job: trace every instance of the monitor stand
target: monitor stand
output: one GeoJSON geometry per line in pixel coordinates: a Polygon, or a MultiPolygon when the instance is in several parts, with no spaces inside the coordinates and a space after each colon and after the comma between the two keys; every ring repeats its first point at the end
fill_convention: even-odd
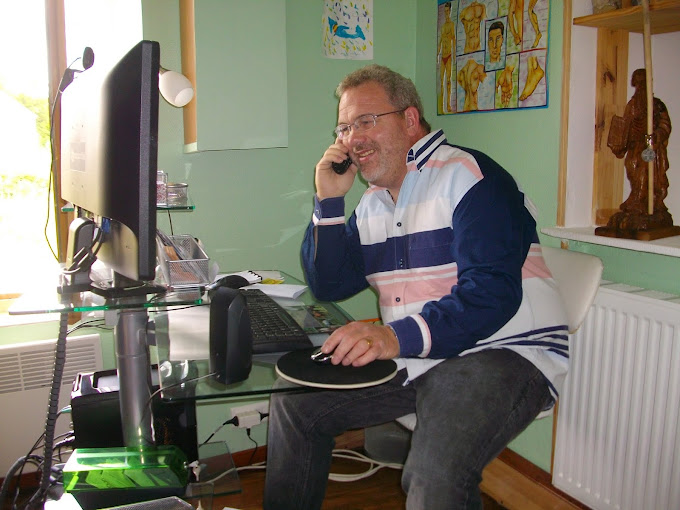
{"type": "Polygon", "coordinates": [[[117,323],[114,329],[116,348],[116,354],[120,388],[119,393],[124,445],[133,447],[155,445],[152,424],[151,400],[152,388],[150,366],[150,358],[147,337],[147,325],[148,319],[147,310],[143,308],[119,309],[117,323]]]}
{"type": "Polygon", "coordinates": [[[78,217],[70,223],[68,236],[66,265],[60,277],[59,285],[57,288],[58,294],[71,294],[90,291],[90,270],[92,263],[97,259],[92,252],[94,241],[95,224],[91,219],[78,217]]]}
{"type": "Polygon", "coordinates": [[[108,298],[114,299],[139,296],[151,294],[162,294],[167,292],[167,287],[155,284],[151,282],[142,282],[129,279],[114,272],[114,281],[109,280],[95,281],[90,282],[88,290],[98,295],[108,298]]]}
{"type": "MultiPolygon", "coordinates": [[[[115,328],[116,350],[118,367],[120,408],[123,431],[123,438],[125,446],[141,447],[155,444],[152,425],[151,398],[152,387],[150,367],[150,359],[147,338],[147,309],[119,310],[118,322],[115,328]]],[[[202,444],[197,447],[201,472],[197,482],[187,485],[185,497],[206,503],[202,507],[210,509],[213,495],[237,492],[241,490],[240,481],[229,450],[224,442],[202,444]]]]}

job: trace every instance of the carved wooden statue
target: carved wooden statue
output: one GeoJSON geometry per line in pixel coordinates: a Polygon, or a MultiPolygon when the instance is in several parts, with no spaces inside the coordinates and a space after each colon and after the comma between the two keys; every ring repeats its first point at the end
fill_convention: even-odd
{"type": "Polygon", "coordinates": [[[650,137],[647,132],[647,98],[645,69],[637,69],[632,73],[631,84],[636,90],[625,108],[623,117],[613,116],[608,139],[608,145],[618,159],[625,157],[624,163],[626,174],[631,188],[630,195],[620,206],[620,210],[611,217],[606,227],[596,228],[595,234],[613,237],[635,238],[648,240],[680,234],[680,227],[674,227],[672,217],[664,203],[668,190],[669,183],[667,173],[669,166],[667,154],[667,147],[671,129],[671,121],[665,104],[659,98],[653,98],[653,129],[650,137]],[[650,215],[648,184],[649,179],[648,162],[653,159],[653,211],[650,215]]]}

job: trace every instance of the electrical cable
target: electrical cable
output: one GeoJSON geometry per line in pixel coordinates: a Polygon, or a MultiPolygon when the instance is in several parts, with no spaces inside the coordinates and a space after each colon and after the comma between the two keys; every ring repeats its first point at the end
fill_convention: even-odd
{"type": "Polygon", "coordinates": [[[48,182],[47,209],[46,221],[44,228],[44,234],[47,244],[55,259],[58,261],[58,256],[55,252],[49,240],[47,232],[50,217],[51,205],[51,198],[52,186],[54,179],[55,152],[54,133],[54,114],[56,109],[56,105],[63,91],[72,81],[74,76],[74,71],[70,68],[82,57],[78,57],[66,68],[63,74],[54,97],[50,110],[50,132],[49,136],[50,142],[51,160],[49,177],[48,182]],[[67,84],[65,80],[69,80],[67,84]]]}
{"type": "Polygon", "coordinates": [[[90,327],[109,331],[114,328],[111,326],[107,326],[105,320],[100,318],[95,318],[90,320],[81,322],[75,325],[67,331],[67,336],[76,331],[82,328],[90,327]]]}
{"type": "Polygon", "coordinates": [[[208,374],[201,376],[184,380],[162,387],[160,387],[150,395],[146,402],[144,406],[144,410],[140,419],[140,423],[138,425],[139,427],[143,423],[147,413],[150,411],[153,399],[157,395],[162,391],[178,386],[188,383],[195,382],[209,377],[213,377],[217,372],[213,372],[208,374]]]}
{"type": "Polygon", "coordinates": [[[259,446],[257,442],[251,437],[251,429],[247,427],[246,432],[247,436],[255,445],[255,447],[247,464],[251,465],[256,453],[259,446]]]}
{"type": "MultiPolygon", "coordinates": [[[[32,464],[40,471],[42,467],[43,456],[36,455],[32,454],[41,447],[41,443],[45,436],[44,431],[34,443],[28,453],[24,456],[18,459],[5,477],[3,485],[4,489],[0,491],[0,508],[3,508],[4,500],[9,490],[9,485],[15,475],[16,469],[20,470],[16,476],[17,482],[15,489],[13,502],[10,508],[16,508],[16,503],[20,493],[20,481],[23,475],[23,471],[27,464],[32,464]]],[[[57,436],[57,438],[71,435],[74,436],[74,432],[70,431],[57,436]]],[[[61,416],[68,406],[58,412],[57,416],[61,416]]]]}
{"type": "Polygon", "coordinates": [[[27,454],[21,457],[15,462],[6,476],[3,484],[3,488],[0,492],[0,508],[2,508],[4,504],[4,498],[9,489],[9,484],[18,468],[17,480],[12,507],[15,508],[20,491],[20,481],[23,474],[23,471],[27,464],[34,464],[39,470],[41,465],[37,461],[42,461],[42,457],[37,455],[33,455],[33,452],[37,450],[40,446],[41,442],[44,437],[44,431],[34,443],[27,454]]]}
{"type": "Polygon", "coordinates": [[[101,228],[97,228],[96,233],[90,246],[81,248],[74,256],[74,262],[67,268],[62,271],[63,274],[73,274],[90,269],[96,260],[96,256],[103,243],[102,241],[103,235],[101,228]]]}
{"type": "MultiPolygon", "coordinates": [[[[40,456],[30,454],[17,459],[11,466],[6,475],[0,488],[0,508],[4,508],[5,499],[8,493],[12,481],[17,471],[21,472],[29,460],[43,460],[40,456]]],[[[11,508],[15,507],[16,498],[18,495],[21,474],[18,476],[17,481],[16,493],[14,501],[11,508]]]]}
{"type": "Polygon", "coordinates": [[[262,469],[266,469],[266,461],[261,461],[257,463],[241,466],[237,468],[237,471],[256,470],[262,469]]]}
{"type": "Polygon", "coordinates": [[[171,216],[170,211],[168,208],[167,213],[169,222],[170,230],[170,235],[174,235],[174,232],[172,218],[172,214],[171,216]]]}
{"type": "Polygon", "coordinates": [[[360,473],[352,474],[329,473],[329,481],[348,482],[359,480],[370,476],[382,468],[403,469],[403,465],[396,463],[387,463],[378,461],[370,458],[354,450],[342,449],[333,450],[333,457],[359,461],[370,465],[366,471],[360,473]]]}
{"type": "MultiPolygon", "coordinates": [[[[334,458],[339,458],[358,461],[369,464],[369,468],[365,471],[358,473],[329,473],[328,479],[332,481],[343,482],[350,482],[359,480],[373,475],[379,470],[383,468],[387,468],[399,470],[403,469],[403,464],[395,463],[388,463],[375,460],[353,450],[339,449],[335,449],[332,454],[334,458]]],[[[237,471],[266,469],[266,460],[255,464],[250,464],[237,468],[237,471]]]]}
{"type": "Polygon", "coordinates": [[[50,486],[50,476],[52,463],[53,445],[56,420],[59,416],[58,411],[58,402],[66,355],[66,343],[68,320],[68,312],[61,312],[60,317],[59,332],[55,349],[55,357],[52,382],[48,405],[48,411],[45,429],[44,450],[44,457],[41,481],[38,489],[29,501],[28,506],[34,506],[44,499],[50,486]]]}
{"type": "Polygon", "coordinates": [[[230,419],[226,421],[216,428],[205,441],[202,442],[200,446],[204,446],[206,444],[225,426],[229,424],[236,425],[238,424],[238,417],[235,416],[230,419]]]}

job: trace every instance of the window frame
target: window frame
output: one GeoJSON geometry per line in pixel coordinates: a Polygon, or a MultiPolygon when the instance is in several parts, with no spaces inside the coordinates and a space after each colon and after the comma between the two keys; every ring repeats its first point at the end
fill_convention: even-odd
{"type": "Polygon", "coordinates": [[[69,226],[74,213],[62,211],[63,206],[67,203],[61,198],[61,95],[59,91],[59,85],[65,69],[67,68],[66,55],[65,14],[64,0],[45,0],[45,11],[46,37],[48,61],[48,88],[50,101],[56,100],[53,116],[50,120],[52,124],[52,137],[53,161],[52,176],[53,180],[52,195],[53,210],[57,232],[57,252],[59,262],[65,262],[69,226]]]}
{"type": "MultiPolygon", "coordinates": [[[[49,213],[54,214],[57,242],[57,254],[59,262],[65,262],[69,226],[73,217],[73,213],[61,211],[66,202],[61,199],[61,97],[58,93],[60,81],[66,66],[65,19],[64,0],[45,0],[45,29],[47,52],[48,80],[48,101],[50,108],[56,97],[56,104],[54,109],[50,111],[52,128],[52,163],[51,176],[52,180],[51,197],[53,208],[49,213]]],[[[52,316],[48,315],[40,316],[16,316],[9,319],[7,315],[7,310],[16,299],[21,297],[21,293],[0,293],[0,313],[3,317],[0,321],[0,326],[24,324],[28,322],[41,322],[45,320],[52,320],[52,316]]],[[[69,323],[73,323],[75,319],[70,317],[69,323]]]]}

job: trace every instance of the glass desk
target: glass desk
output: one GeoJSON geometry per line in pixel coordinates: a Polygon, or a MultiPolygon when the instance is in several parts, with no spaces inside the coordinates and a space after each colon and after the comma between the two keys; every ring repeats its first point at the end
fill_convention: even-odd
{"type": "MultiPolygon", "coordinates": [[[[228,397],[264,395],[276,392],[305,391],[312,390],[278,378],[275,372],[275,363],[280,354],[254,355],[250,376],[242,382],[224,385],[211,377],[209,366],[209,345],[207,336],[209,312],[209,300],[203,295],[200,305],[190,310],[185,306],[170,305],[154,314],[156,330],[156,348],[162,399],[168,401],[197,400],[228,397]],[[180,331],[184,332],[185,339],[172,328],[174,321],[179,321],[182,325],[180,331]]],[[[315,299],[309,290],[305,290],[301,295],[294,299],[274,297],[305,329],[314,345],[321,345],[328,335],[324,326],[317,317],[322,316],[325,323],[344,324],[353,320],[344,310],[334,303],[320,302],[315,299]]],[[[297,279],[283,273],[286,284],[302,284],[297,279]]]]}
{"type": "Polygon", "coordinates": [[[120,380],[119,398],[123,423],[123,435],[125,446],[136,447],[153,445],[152,415],[147,409],[151,385],[148,331],[148,310],[175,305],[196,305],[202,302],[200,292],[173,292],[162,294],[139,294],[108,299],[92,292],[61,294],[57,292],[58,285],[56,277],[54,282],[46,282],[44,287],[31,289],[14,302],[8,311],[10,315],[21,315],[59,313],[63,316],[71,312],[112,311],[115,315],[114,337],[118,372],[120,380]]]}
{"type": "MultiPolygon", "coordinates": [[[[195,342],[196,338],[184,339],[174,333],[170,326],[175,316],[187,310],[194,310],[198,321],[209,321],[209,297],[198,290],[186,290],[161,294],[138,295],[121,298],[106,298],[91,292],[66,295],[59,295],[56,283],[26,293],[13,304],[8,313],[12,315],[105,311],[115,314],[114,336],[118,373],[120,383],[119,394],[125,446],[148,446],[153,444],[152,417],[148,407],[151,390],[150,366],[154,361],[158,363],[161,398],[166,401],[192,401],[217,398],[264,395],[274,392],[309,391],[314,389],[293,384],[278,378],[275,372],[276,355],[254,355],[252,370],[247,380],[227,385],[217,382],[209,373],[207,332],[202,335],[203,349],[199,356],[178,356],[176,346],[183,341],[195,342]],[[155,320],[155,335],[149,335],[149,314],[155,320]],[[156,355],[154,360],[149,347],[154,345],[156,355]]],[[[187,489],[187,497],[202,499],[204,508],[209,506],[205,498],[215,494],[240,490],[240,484],[227,447],[223,443],[199,445],[199,459],[208,466],[214,465],[214,469],[208,469],[220,483],[220,488],[214,482],[191,484],[187,489]]],[[[337,324],[345,324],[353,319],[335,303],[323,303],[316,301],[309,290],[305,290],[297,299],[274,298],[298,319],[302,310],[322,311],[337,324]]],[[[329,333],[318,332],[310,335],[313,343],[319,346],[329,333]]],[[[282,272],[285,284],[302,285],[300,281],[282,272]]]]}
{"type": "MultiPolygon", "coordinates": [[[[123,416],[129,417],[129,434],[124,430],[126,446],[136,446],[140,444],[138,425],[150,419],[147,408],[148,388],[150,382],[149,365],[158,362],[161,396],[165,401],[197,400],[229,397],[265,395],[269,393],[310,389],[279,379],[275,372],[276,355],[257,355],[253,357],[253,367],[247,380],[227,385],[215,381],[209,374],[207,326],[210,302],[207,294],[195,289],[109,299],[92,292],[64,295],[57,293],[57,283],[27,292],[13,304],[8,313],[12,315],[104,311],[113,311],[118,315],[114,329],[117,361],[121,385],[121,407],[125,406],[123,416]],[[169,326],[174,317],[190,307],[198,312],[189,320],[203,321],[203,337],[186,339],[174,337],[169,326]],[[172,352],[173,343],[203,341],[203,347],[198,356],[178,356],[172,352]],[[149,311],[155,322],[155,339],[148,334],[149,311]],[[153,360],[148,347],[155,344],[157,360],[153,360]]],[[[300,314],[306,308],[321,309],[335,324],[343,324],[354,320],[336,304],[317,301],[308,289],[295,299],[275,298],[303,325],[310,326],[300,314]]],[[[328,333],[312,333],[321,329],[308,330],[313,343],[320,346],[328,333]]],[[[285,284],[302,285],[300,280],[281,272],[285,284]]],[[[201,332],[201,328],[192,325],[191,329],[201,332]]]]}

